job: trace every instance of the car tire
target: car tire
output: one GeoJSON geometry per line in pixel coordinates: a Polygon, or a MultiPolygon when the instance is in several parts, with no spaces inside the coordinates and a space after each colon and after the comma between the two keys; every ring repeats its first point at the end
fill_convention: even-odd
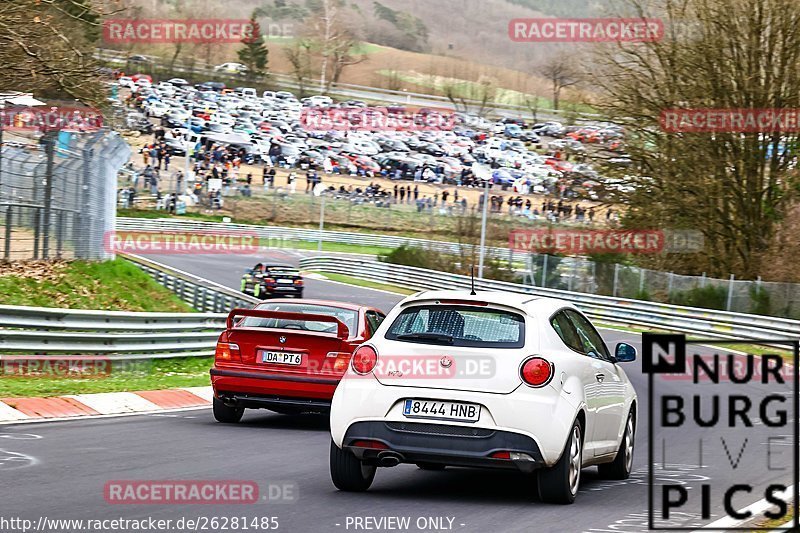
{"type": "Polygon", "coordinates": [[[376,466],[369,466],[364,464],[349,451],[341,449],[331,440],[330,451],[330,472],[331,478],[337,489],[348,492],[362,492],[367,490],[372,484],[376,470],[376,466]]]}
{"type": "Polygon", "coordinates": [[[579,421],[575,421],[569,433],[564,449],[558,462],[552,467],[544,469],[538,473],[538,488],[540,499],[546,503],[569,504],[573,503],[579,489],[583,446],[582,427],[579,421]]]}
{"type": "Polygon", "coordinates": [[[427,471],[442,471],[447,467],[443,464],[429,463],[418,463],[417,466],[419,469],[427,471]]]}
{"type": "Polygon", "coordinates": [[[221,400],[215,397],[213,399],[213,415],[216,420],[221,423],[238,423],[242,418],[245,408],[241,406],[228,406],[221,400]]]}
{"type": "Polygon", "coordinates": [[[632,469],[634,448],[635,427],[633,411],[628,416],[622,440],[615,459],[610,463],[602,464],[598,465],[598,471],[601,476],[606,479],[619,480],[624,480],[629,478],[632,469]]]}

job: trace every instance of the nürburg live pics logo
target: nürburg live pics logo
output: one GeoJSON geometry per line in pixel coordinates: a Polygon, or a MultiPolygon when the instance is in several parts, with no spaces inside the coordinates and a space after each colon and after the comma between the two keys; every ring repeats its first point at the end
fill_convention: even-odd
{"type": "Polygon", "coordinates": [[[789,531],[798,529],[798,514],[790,521],[790,503],[798,501],[798,443],[800,436],[798,425],[798,341],[765,339],[717,340],[686,340],[684,335],[644,334],[643,339],[643,370],[648,376],[649,528],[653,530],[696,531],[699,523],[713,531],[789,531]],[[694,468],[701,474],[695,482],[678,482],[653,472],[694,468]]]}

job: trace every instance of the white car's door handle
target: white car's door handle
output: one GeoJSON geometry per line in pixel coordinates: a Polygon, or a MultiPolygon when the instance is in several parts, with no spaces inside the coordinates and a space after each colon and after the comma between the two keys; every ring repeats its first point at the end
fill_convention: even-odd
{"type": "Polygon", "coordinates": [[[603,382],[605,377],[606,376],[602,373],[599,373],[595,375],[598,382],[603,382]]]}

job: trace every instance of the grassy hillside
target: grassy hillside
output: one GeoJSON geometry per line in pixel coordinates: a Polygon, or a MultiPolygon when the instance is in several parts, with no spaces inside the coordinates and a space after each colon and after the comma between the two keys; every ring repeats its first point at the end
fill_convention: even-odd
{"type": "Polygon", "coordinates": [[[159,285],[137,267],[126,261],[118,259],[113,261],[101,262],[76,261],[70,262],[18,262],[0,265],[0,301],[7,305],[16,305],[81,309],[95,309],[140,312],[193,312],[192,308],[180,300],[169,291],[159,285]]]}
{"type": "MultiPolygon", "coordinates": [[[[604,13],[609,0],[442,0],[435,2],[416,0],[350,0],[341,10],[349,32],[364,43],[353,55],[366,57],[365,61],[345,68],[341,82],[425,92],[426,84],[417,85],[406,80],[417,75],[461,79],[471,82],[490,78],[499,89],[549,97],[548,83],[539,75],[541,63],[563,46],[550,43],[514,43],[508,36],[508,22],[516,18],[563,15],[578,17],[604,13]],[[385,71],[397,71],[398,78],[388,80],[385,71]]],[[[221,4],[203,0],[185,0],[183,10],[193,18],[248,18],[255,9],[263,32],[274,36],[268,39],[269,56],[268,67],[271,72],[288,73],[292,70],[284,50],[293,42],[292,37],[305,37],[310,31],[307,19],[314,12],[315,0],[243,0],[230,4],[221,4]]],[[[238,44],[184,45],[179,50],[173,45],[127,45],[129,53],[144,53],[169,58],[178,52],[178,60],[190,58],[215,64],[227,61],[237,61],[238,44]]],[[[166,0],[127,0],[128,6],[140,8],[142,18],[182,18],[182,13],[175,11],[174,3],[166,0]]],[[[570,49],[579,57],[587,53],[583,45],[573,45],[570,49]]]]}

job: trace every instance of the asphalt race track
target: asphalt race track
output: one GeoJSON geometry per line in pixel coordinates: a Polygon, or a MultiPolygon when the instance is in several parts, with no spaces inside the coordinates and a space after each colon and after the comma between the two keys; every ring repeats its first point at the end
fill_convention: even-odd
{"type": "MultiPolygon", "coordinates": [[[[340,493],[332,486],[328,471],[329,433],[323,417],[292,417],[249,410],[239,425],[216,424],[208,408],[161,414],[0,426],[0,501],[5,513],[37,521],[42,515],[50,519],[178,518],[219,517],[278,517],[279,531],[314,532],[373,530],[389,531],[394,523],[359,522],[362,527],[355,527],[355,518],[411,517],[409,531],[503,532],[508,531],[578,532],[647,532],[647,383],[639,362],[624,366],[639,395],[640,407],[634,474],[626,481],[603,481],[597,476],[595,467],[584,470],[581,491],[574,506],[553,506],[537,502],[534,480],[520,474],[451,468],[441,472],[423,471],[411,465],[379,470],[370,492],[359,494],[340,493]],[[298,490],[293,502],[244,505],[110,505],[104,499],[104,484],[116,480],[214,480],[254,480],[264,492],[269,485],[291,485],[298,490]]],[[[263,259],[296,262],[302,252],[276,251],[263,256],[168,256],[151,258],[236,289],[244,269],[263,259]]],[[[660,447],[657,459],[667,464],[671,479],[684,476],[689,486],[709,474],[697,466],[697,443],[700,433],[675,436],[667,443],[668,458],[660,447]]],[[[393,294],[311,279],[306,284],[306,298],[337,299],[369,304],[387,311],[402,298],[393,294]]],[[[739,463],[733,480],[762,480],[776,478],[765,467],[758,443],[752,443],[739,463]]],[[[694,516],[679,517],[680,527],[698,527],[722,516],[719,497],[712,502],[713,519],[704,521],[694,516]]],[[[602,331],[609,345],[622,340],[638,345],[637,335],[607,330],[602,331]]],[[[722,446],[707,445],[704,461],[726,456],[722,446]]],[[[744,507],[764,497],[755,493],[737,497],[736,508],[744,507]]],[[[713,480],[726,487],[732,479],[713,480]]],[[[741,444],[733,444],[733,454],[737,454],[741,444]]]]}

